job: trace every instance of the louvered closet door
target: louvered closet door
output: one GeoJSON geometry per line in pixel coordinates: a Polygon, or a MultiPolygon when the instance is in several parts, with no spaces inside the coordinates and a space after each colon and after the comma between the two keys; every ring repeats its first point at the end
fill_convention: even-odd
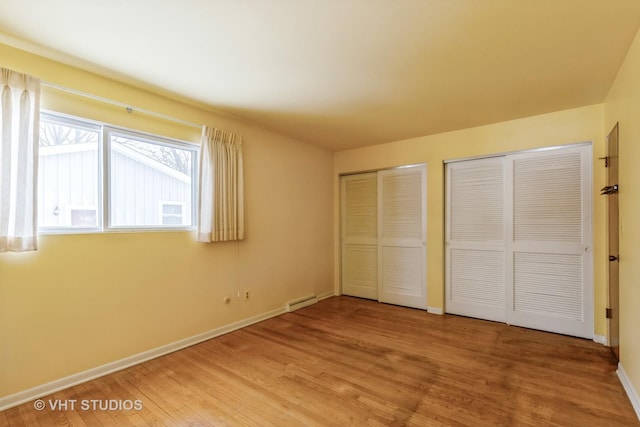
{"type": "Polygon", "coordinates": [[[505,285],[505,208],[504,204],[505,182],[504,156],[486,159],[449,163],[446,168],[447,224],[445,234],[446,299],[445,304],[446,312],[490,320],[505,322],[506,318],[505,285]]]}
{"type": "Polygon", "coordinates": [[[377,213],[378,205],[377,172],[345,176],[341,177],[342,210],[341,214],[342,222],[341,226],[342,240],[342,293],[347,295],[378,300],[378,244],[377,237],[378,217],[377,213]]]}
{"type": "Polygon", "coordinates": [[[381,171],[378,174],[379,198],[379,256],[378,260],[379,282],[379,301],[410,307],[427,309],[426,280],[426,165],[405,168],[381,171]]]}
{"type": "Polygon", "coordinates": [[[579,146],[511,156],[508,173],[513,175],[513,222],[511,248],[508,261],[510,281],[514,284],[508,287],[507,323],[516,325],[587,338],[593,338],[593,282],[591,198],[591,146],[579,146]]]}

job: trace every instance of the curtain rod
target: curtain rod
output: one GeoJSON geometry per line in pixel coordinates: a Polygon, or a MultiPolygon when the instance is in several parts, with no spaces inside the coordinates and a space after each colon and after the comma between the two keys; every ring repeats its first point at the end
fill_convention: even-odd
{"type": "Polygon", "coordinates": [[[197,124],[179,119],[174,117],[146,109],[135,107],[131,105],[110,99],[94,95],[48,82],[41,81],[42,85],[58,90],[105,103],[124,108],[129,113],[135,111],[169,121],[192,127],[199,129],[202,129],[202,125],[197,124]]]}

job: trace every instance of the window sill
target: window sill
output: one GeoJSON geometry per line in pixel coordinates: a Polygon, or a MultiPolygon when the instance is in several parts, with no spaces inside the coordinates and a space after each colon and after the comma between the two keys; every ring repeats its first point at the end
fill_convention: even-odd
{"type": "Polygon", "coordinates": [[[196,230],[196,227],[156,227],[158,228],[150,227],[146,228],[134,227],[116,227],[107,229],[93,228],[65,228],[61,229],[45,228],[37,230],[39,235],[66,235],[89,234],[100,234],[123,233],[136,233],[159,232],[192,232],[196,230]]]}

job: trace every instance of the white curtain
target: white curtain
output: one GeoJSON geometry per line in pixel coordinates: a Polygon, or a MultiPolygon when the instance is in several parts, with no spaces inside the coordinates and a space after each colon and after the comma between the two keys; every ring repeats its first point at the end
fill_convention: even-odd
{"type": "Polygon", "coordinates": [[[237,240],[243,240],[245,232],[244,227],[243,157],[242,150],[242,140],[232,133],[204,126],[201,141],[199,180],[199,198],[197,234],[196,240],[202,242],[215,242],[237,240]]]}
{"type": "Polygon", "coordinates": [[[39,135],[39,113],[40,83],[39,79],[0,67],[0,87],[1,91],[0,116],[0,252],[19,252],[37,249],[37,174],[39,135]]]}

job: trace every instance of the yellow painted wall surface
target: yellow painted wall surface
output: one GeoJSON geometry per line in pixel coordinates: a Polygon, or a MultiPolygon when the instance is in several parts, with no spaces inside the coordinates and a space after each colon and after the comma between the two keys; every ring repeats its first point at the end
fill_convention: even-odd
{"type": "Polygon", "coordinates": [[[605,102],[605,127],[606,133],[619,121],[619,179],[620,189],[619,196],[620,218],[620,350],[621,362],[637,393],[640,393],[640,244],[640,151],[640,32],[638,32],[605,102]]]}
{"type": "MultiPolygon", "coordinates": [[[[49,82],[134,105],[194,123],[206,124],[238,133],[244,138],[247,239],[242,242],[207,244],[195,243],[193,232],[114,233],[40,236],[40,250],[30,253],[0,253],[0,398],[79,372],[282,307],[287,301],[309,295],[332,291],[333,251],[332,171],[334,158],[330,152],[283,137],[261,128],[156,95],[0,44],[0,66],[35,75],[49,82]],[[248,301],[235,298],[235,293],[247,289],[252,293],[248,301]],[[232,296],[232,303],[224,305],[223,297],[232,296]]],[[[42,107],[194,142],[199,140],[200,130],[156,119],[44,88],[42,107]]]]}
{"type": "MultiPolygon", "coordinates": [[[[622,240],[631,258],[632,244],[640,235],[640,225],[632,222],[640,202],[630,184],[640,171],[631,165],[632,158],[640,158],[631,141],[640,138],[640,128],[631,120],[640,116],[640,84],[634,84],[632,75],[640,75],[640,44],[637,40],[607,103],[464,130],[423,137],[332,154],[202,108],[166,98],[0,44],[0,66],[39,76],[46,81],[127,103],[195,123],[202,123],[236,132],[244,137],[248,240],[241,242],[207,245],[195,243],[192,232],[121,233],[41,236],[39,252],[20,254],[0,254],[0,398],[51,381],[284,306],[285,301],[313,293],[339,290],[339,174],[417,163],[428,163],[427,247],[428,305],[442,309],[444,302],[444,199],[443,160],[588,141],[593,141],[594,171],[594,259],[595,335],[606,335],[606,321],[603,316],[606,300],[605,204],[598,191],[605,183],[604,169],[596,157],[604,156],[604,121],[621,121],[621,151],[630,153],[626,165],[622,161],[621,172],[628,182],[628,193],[620,193],[625,231],[622,240]],[[246,302],[233,298],[229,306],[222,303],[223,296],[249,288],[252,298],[246,302]]],[[[69,95],[50,88],[43,88],[42,107],[194,142],[200,137],[198,130],[69,95]]],[[[630,328],[640,321],[630,308],[622,323],[624,361],[637,389],[640,382],[640,344],[630,328]]],[[[637,306],[640,292],[632,277],[640,277],[637,256],[620,265],[627,306],[637,306]]]]}
{"type": "MultiPolygon", "coordinates": [[[[604,168],[597,158],[604,154],[603,124],[603,105],[591,106],[463,130],[335,153],[334,189],[336,193],[334,214],[338,225],[339,211],[339,174],[387,168],[407,164],[428,163],[427,188],[427,268],[428,306],[443,309],[444,298],[444,161],[448,160],[588,141],[593,141],[594,185],[594,268],[595,334],[605,336],[607,332],[604,312],[606,301],[606,269],[604,246],[605,238],[604,229],[605,205],[598,192],[605,180],[604,168]]],[[[335,263],[336,267],[334,278],[336,290],[339,290],[339,231],[336,227],[335,263]]]]}

